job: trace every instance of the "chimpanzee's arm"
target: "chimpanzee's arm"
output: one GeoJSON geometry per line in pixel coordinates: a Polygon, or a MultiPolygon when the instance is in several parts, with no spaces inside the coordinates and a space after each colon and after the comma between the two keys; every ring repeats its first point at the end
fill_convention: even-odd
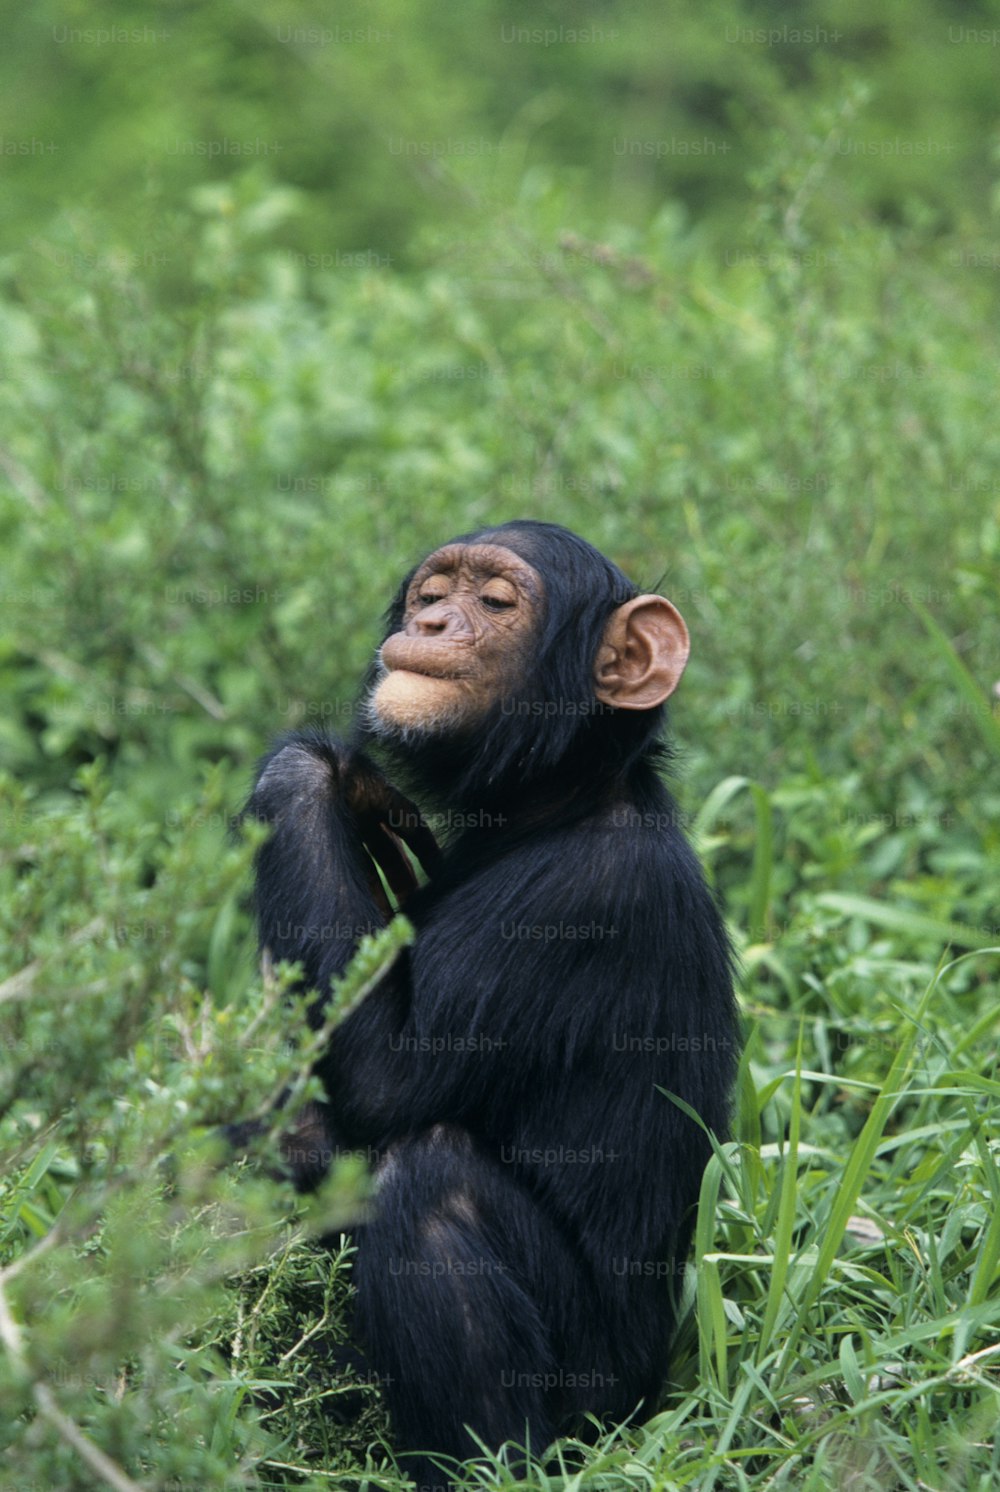
{"type": "MultiPolygon", "coordinates": [[[[377,864],[401,904],[415,887],[416,879],[399,841],[405,841],[430,872],[440,857],[434,838],[417,811],[362,753],[353,751],[322,732],[312,730],[285,738],[264,758],[244,814],[269,824],[272,833],[257,855],[254,899],[260,946],[276,961],[297,961],[303,965],[305,986],[317,989],[321,997],[310,1010],[311,1023],[319,1027],[331,980],[345,970],[361,938],[385,926],[392,913],[376,869],[377,864]]],[[[348,1084],[342,1077],[329,1105],[311,1107],[282,1145],[287,1164],[299,1184],[314,1184],[326,1167],[332,1148],[368,1142],[362,1115],[379,1112],[393,1088],[393,1036],[403,1027],[409,1010],[409,986],[403,970],[391,970],[349,1019],[356,1043],[359,1026],[364,1034],[362,1062],[353,1064],[348,1084]]],[[[238,1144],[250,1136],[238,1126],[231,1136],[238,1144]]],[[[321,1058],[316,1067],[322,1077],[329,1062],[321,1058]]]]}

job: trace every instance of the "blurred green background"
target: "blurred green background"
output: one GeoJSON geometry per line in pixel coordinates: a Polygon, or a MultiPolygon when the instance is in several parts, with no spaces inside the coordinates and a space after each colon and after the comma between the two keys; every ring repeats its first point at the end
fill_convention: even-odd
{"type": "Polygon", "coordinates": [[[7,6],[0,62],[0,1149],[0,1267],[13,1265],[0,1380],[10,1399],[2,1488],[106,1486],[51,1410],[53,1404],[131,1475],[157,1487],[326,1485],[330,1469],[358,1466],[383,1424],[374,1397],[359,1430],[331,1430],[320,1409],[343,1388],[304,1343],[324,1308],[338,1318],[348,1273],[302,1241],[351,1217],[363,1182],[341,1176],[313,1208],[178,1154],[198,1130],[253,1111],[303,1060],[280,1000],[258,980],[244,905],[249,852],[227,836],[255,759],[275,732],[305,722],[345,730],[390,591],[415,558],[470,525],[525,515],[566,523],[680,606],[693,636],[693,659],[674,707],[683,805],[744,957],[744,1001],[755,1036],[725,1205],[708,1211],[701,1309],[680,1335],[671,1413],[614,1440],[600,1485],[634,1485],[636,1457],[657,1486],[989,1488],[996,1483],[998,1222],[995,946],[1000,942],[1000,424],[1000,4],[918,0],[905,4],[465,3],[77,4],[7,6]],[[920,1054],[895,1071],[920,1008],[920,1054]]]}

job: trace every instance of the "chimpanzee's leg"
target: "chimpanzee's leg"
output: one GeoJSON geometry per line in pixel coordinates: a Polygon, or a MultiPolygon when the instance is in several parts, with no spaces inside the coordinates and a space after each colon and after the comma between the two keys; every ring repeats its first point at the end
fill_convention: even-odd
{"type": "Polygon", "coordinates": [[[421,1486],[445,1488],[449,1478],[420,1452],[432,1449],[462,1460],[480,1452],[466,1425],[494,1450],[508,1439],[540,1455],[554,1437],[565,1393],[566,1323],[553,1318],[545,1303],[557,1302],[556,1309],[586,1310],[589,1287],[581,1265],[533,1199],[496,1160],[479,1152],[462,1128],[441,1124],[392,1148],[379,1173],[374,1215],[363,1229],[355,1265],[357,1334],[386,1394],[404,1466],[421,1486]]]}

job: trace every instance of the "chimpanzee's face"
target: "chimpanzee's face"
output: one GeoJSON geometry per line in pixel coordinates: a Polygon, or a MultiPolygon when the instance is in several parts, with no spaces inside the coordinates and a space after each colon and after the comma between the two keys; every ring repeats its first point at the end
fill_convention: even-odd
{"type": "Polygon", "coordinates": [[[488,543],[451,543],[434,552],[417,569],[408,588],[401,628],[387,639],[379,653],[383,672],[369,700],[370,717],[376,729],[455,733],[474,726],[523,676],[544,607],[544,583],[536,569],[504,545],[488,543]]]}

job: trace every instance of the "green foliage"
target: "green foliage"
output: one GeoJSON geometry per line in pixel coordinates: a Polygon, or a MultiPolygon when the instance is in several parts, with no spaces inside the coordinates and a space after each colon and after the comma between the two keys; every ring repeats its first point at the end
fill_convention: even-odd
{"type": "MultiPolygon", "coordinates": [[[[969,228],[976,202],[991,191],[997,7],[994,0],[964,8],[941,0],[913,0],[875,12],[861,0],[789,0],[778,9],[755,0],[711,0],[697,8],[634,0],[629,5],[481,0],[464,5],[460,27],[446,8],[400,0],[343,0],[328,15],[304,8],[297,0],[264,0],[252,9],[200,0],[118,0],[112,13],[97,0],[33,0],[11,11],[0,69],[0,113],[7,178],[4,248],[39,230],[39,203],[98,199],[109,204],[120,234],[153,275],[179,285],[187,259],[176,203],[206,181],[227,181],[254,165],[299,189],[302,213],[281,235],[291,254],[321,266],[342,252],[397,266],[420,260],[420,228],[443,216],[462,234],[474,225],[485,197],[492,214],[559,186],[574,203],[572,222],[586,232],[604,233],[607,223],[647,221],[669,199],[706,238],[723,241],[743,228],[755,174],[770,171],[775,139],[797,134],[807,102],[839,103],[847,78],[872,80],[870,108],[839,144],[823,206],[824,222],[837,226],[860,205],[883,221],[934,231],[969,228]]],[[[59,247],[42,235],[35,252],[56,255],[59,247]]]]}
{"type": "MultiPolygon", "coordinates": [[[[495,42],[502,27],[612,25],[608,9],[471,5],[461,27],[439,6],[348,7],[333,25],[393,31],[396,44],[279,38],[316,22],[296,5],[116,7],[115,25],[167,30],[150,44],[59,39],[109,22],[83,0],[68,11],[36,3],[11,19],[3,140],[52,139],[60,149],[10,161],[9,255],[0,262],[0,1358],[0,1489],[327,1487],[365,1466],[374,1484],[396,1487],[376,1388],[351,1386],[323,1343],[344,1336],[350,1254],[315,1247],[364,1212],[367,1178],[346,1163],[308,1205],[254,1167],[223,1166],[216,1127],[309,1099],[312,1037],[286,971],[256,973],[244,897],[254,840],[229,833],[255,757],[275,731],[311,721],[346,730],[383,606],[408,562],[452,532],[523,514],[568,523],[681,606],[696,648],[675,712],[693,832],[741,948],[749,1038],[734,1129],[707,1171],[670,1392],[661,1413],[558,1455],[580,1488],[923,1488],[983,1492],[997,1483],[1000,1176],[997,1169],[998,717],[1000,517],[994,371],[1000,356],[991,139],[996,46],[952,33],[992,29],[995,6],[968,20],[932,0],[876,17],[858,4],[784,7],[780,24],[842,30],[836,43],[728,41],[734,27],[772,27],[770,12],[725,0],[682,16],[645,2],[620,16],[609,44],[495,42]],[[287,144],[262,160],[172,152],[170,141],[227,138],[287,144]],[[616,155],[615,141],[729,140],[731,152],[616,155]],[[391,142],[501,141],[494,153],[405,156],[391,142]],[[892,140],[949,144],[947,155],[858,148],[892,140]],[[62,90],[41,86],[56,46],[62,90]]],[[[399,922],[357,961],[336,1008],[356,1000],[409,933],[399,922]]]]}
{"type": "MultiPolygon", "coordinates": [[[[289,1425],[304,1416],[316,1449],[317,1401],[344,1393],[343,1381],[308,1357],[296,1360],[293,1345],[346,1298],[342,1259],[326,1263],[302,1242],[350,1224],[362,1211],[367,1188],[360,1163],[345,1162],[307,1207],[282,1186],[225,1170],[214,1128],[232,1118],[270,1112],[279,1092],[289,1092],[290,1115],[314,1090],[307,1069],[325,1034],[309,1035],[303,1009],[289,1021],[287,979],[252,982],[245,915],[238,909],[253,844],[224,846],[222,772],[210,768],[200,793],[161,838],[92,765],[80,770],[66,799],[38,802],[8,779],[2,785],[5,979],[0,984],[0,1038],[3,1046],[0,1145],[5,1164],[0,1196],[0,1296],[0,1380],[6,1397],[4,1486],[77,1486],[81,1454],[64,1423],[86,1425],[88,1449],[97,1445],[139,1478],[152,1468],[165,1485],[257,1486],[256,1465],[287,1452],[289,1425]],[[21,1414],[61,1431],[39,1443],[19,1435],[21,1414]],[[276,1396],[284,1411],[277,1432],[268,1429],[276,1396]]],[[[409,934],[395,925],[360,955],[333,1008],[358,998],[409,934]]]]}

